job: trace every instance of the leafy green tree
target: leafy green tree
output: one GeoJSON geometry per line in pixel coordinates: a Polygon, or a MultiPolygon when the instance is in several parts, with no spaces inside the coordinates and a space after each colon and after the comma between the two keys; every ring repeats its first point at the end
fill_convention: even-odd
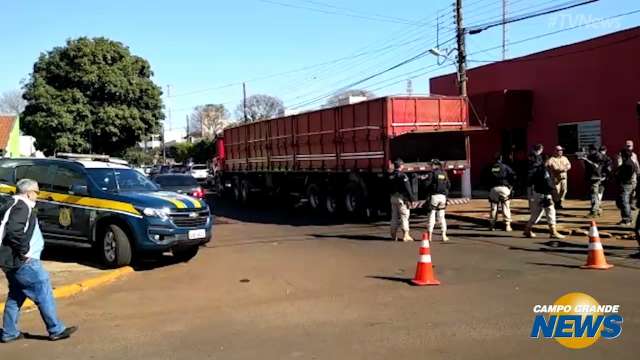
{"type": "Polygon", "coordinates": [[[185,142],[183,143],[178,143],[173,146],[169,148],[169,156],[173,158],[176,162],[181,163],[185,161],[191,157],[194,146],[194,143],[185,142]]]}
{"type": "Polygon", "coordinates": [[[157,132],[164,117],[162,110],[161,89],[151,81],[152,72],[149,64],[145,59],[131,54],[128,48],[121,43],[104,38],[81,38],[68,40],[65,47],[57,47],[41,55],[33,67],[33,72],[24,87],[24,99],[28,102],[21,116],[22,131],[36,138],[36,146],[47,154],[58,152],[90,152],[112,154],[121,152],[139,142],[143,137],[157,132]]]}
{"type": "Polygon", "coordinates": [[[122,158],[127,161],[134,166],[149,165],[153,163],[155,155],[153,151],[145,150],[139,147],[135,146],[125,150],[123,154],[122,153],[122,158]]]}

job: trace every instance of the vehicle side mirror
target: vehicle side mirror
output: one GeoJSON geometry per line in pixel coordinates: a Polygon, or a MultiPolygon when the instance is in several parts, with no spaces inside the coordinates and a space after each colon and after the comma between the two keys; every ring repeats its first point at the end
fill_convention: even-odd
{"type": "Polygon", "coordinates": [[[74,195],[84,196],[88,195],[88,188],[86,185],[74,184],[75,185],[71,185],[70,190],[69,192],[74,195]]]}

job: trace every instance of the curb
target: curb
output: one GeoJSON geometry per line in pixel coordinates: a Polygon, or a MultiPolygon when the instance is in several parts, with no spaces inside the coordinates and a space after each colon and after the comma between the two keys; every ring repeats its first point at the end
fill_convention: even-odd
{"type": "MultiPolygon", "coordinates": [[[[127,266],[109,272],[80,282],[61,286],[53,290],[53,295],[55,299],[67,298],[88,290],[104,285],[135,271],[132,267],[127,266]]],[[[27,299],[21,309],[24,310],[34,308],[35,304],[29,299],[27,299]]],[[[5,303],[0,301],[0,312],[4,310],[5,303]]]]}

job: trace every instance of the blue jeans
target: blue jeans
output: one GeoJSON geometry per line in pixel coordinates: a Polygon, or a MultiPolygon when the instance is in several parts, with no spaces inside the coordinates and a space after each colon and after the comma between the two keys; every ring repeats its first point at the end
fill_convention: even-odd
{"type": "Polygon", "coordinates": [[[620,192],[618,202],[618,207],[620,208],[622,221],[627,222],[631,222],[631,210],[630,206],[631,196],[634,189],[633,184],[621,184],[620,188],[620,192]]]}
{"type": "Polygon", "coordinates": [[[58,318],[56,310],[56,306],[48,273],[43,268],[40,260],[30,259],[17,270],[7,272],[6,275],[9,285],[9,290],[3,316],[3,327],[2,340],[9,340],[19,336],[18,323],[21,308],[27,298],[31,299],[38,307],[42,318],[47,328],[49,335],[57,335],[65,330],[65,326],[58,318]]]}

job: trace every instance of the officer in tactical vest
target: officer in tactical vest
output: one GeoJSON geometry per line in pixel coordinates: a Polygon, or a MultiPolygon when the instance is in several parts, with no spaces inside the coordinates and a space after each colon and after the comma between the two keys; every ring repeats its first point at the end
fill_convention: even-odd
{"type": "Polygon", "coordinates": [[[502,209],[502,213],[505,223],[505,230],[508,232],[512,231],[511,224],[511,219],[510,202],[512,189],[516,179],[515,172],[507,165],[503,163],[501,155],[497,155],[495,163],[490,167],[485,176],[487,185],[490,190],[489,194],[491,230],[494,231],[498,216],[498,209],[500,205],[502,209]]]}
{"type": "Polygon", "coordinates": [[[542,216],[543,211],[546,216],[550,231],[550,238],[561,239],[565,237],[558,232],[556,225],[556,213],[552,197],[555,187],[554,180],[546,167],[539,167],[531,176],[532,189],[531,200],[532,212],[524,232],[524,236],[531,238],[536,237],[532,230],[533,226],[538,223],[542,216]]]}
{"type": "Polygon", "coordinates": [[[427,226],[430,239],[433,239],[432,234],[437,220],[440,224],[442,232],[442,240],[446,242],[450,239],[447,236],[447,226],[445,216],[445,211],[447,203],[447,198],[451,185],[447,174],[441,167],[441,162],[435,158],[431,163],[433,169],[425,179],[425,187],[428,193],[427,205],[429,206],[430,212],[427,226]]]}
{"type": "Polygon", "coordinates": [[[392,209],[390,228],[391,239],[394,241],[402,240],[403,241],[413,241],[410,235],[409,221],[410,215],[410,210],[417,199],[409,178],[403,171],[403,160],[397,159],[394,163],[394,170],[390,176],[391,194],[391,211],[392,209]],[[402,229],[403,235],[400,240],[397,235],[398,228],[402,229]]]}

